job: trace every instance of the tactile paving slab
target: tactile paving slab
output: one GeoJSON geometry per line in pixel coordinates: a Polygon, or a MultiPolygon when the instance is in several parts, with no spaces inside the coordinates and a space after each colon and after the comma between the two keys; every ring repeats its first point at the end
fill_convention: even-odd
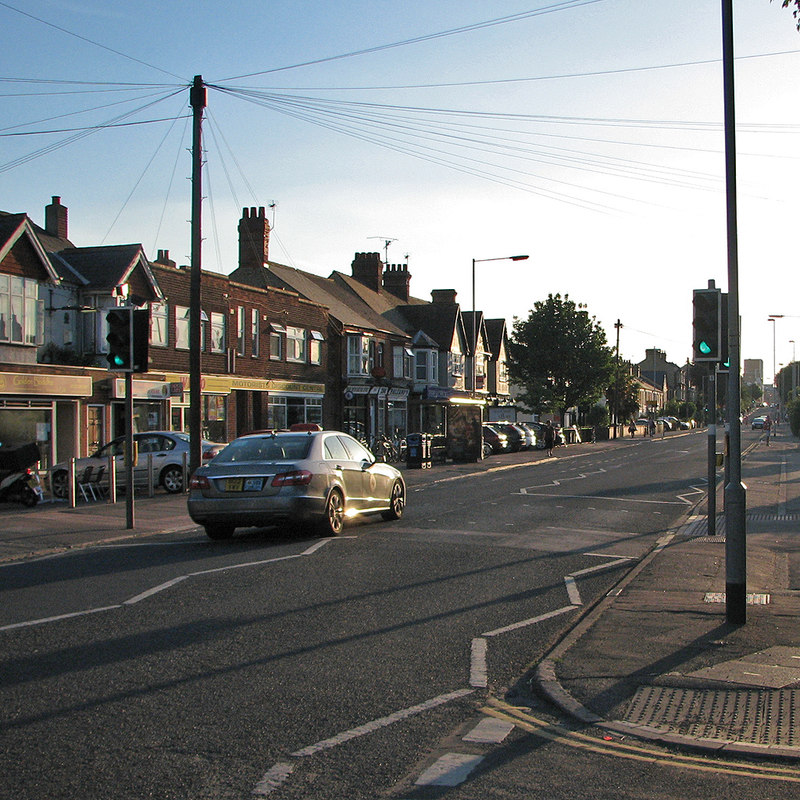
{"type": "Polygon", "coordinates": [[[755,689],[692,689],[652,686],[645,686],[638,689],[627,710],[624,721],[694,738],[788,747],[800,747],[800,689],[763,690],[755,689]]]}

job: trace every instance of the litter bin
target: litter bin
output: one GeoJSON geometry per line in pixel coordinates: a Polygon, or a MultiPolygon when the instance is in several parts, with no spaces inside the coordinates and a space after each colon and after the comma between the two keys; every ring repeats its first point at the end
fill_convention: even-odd
{"type": "Polygon", "coordinates": [[[431,467],[431,436],[423,433],[411,433],[406,436],[406,466],[409,468],[417,468],[426,469],[431,467]]]}

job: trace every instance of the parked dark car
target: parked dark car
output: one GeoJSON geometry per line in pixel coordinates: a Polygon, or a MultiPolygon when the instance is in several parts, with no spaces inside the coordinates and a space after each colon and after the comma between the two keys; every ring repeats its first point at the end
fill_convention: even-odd
{"type": "Polygon", "coordinates": [[[507,434],[499,430],[493,425],[489,423],[483,423],[483,438],[485,445],[488,445],[492,454],[508,452],[509,448],[509,443],[507,434]]]}
{"type": "Polygon", "coordinates": [[[509,449],[510,452],[518,452],[527,446],[527,441],[525,432],[513,423],[507,422],[493,422],[491,425],[508,437],[509,449]]]}

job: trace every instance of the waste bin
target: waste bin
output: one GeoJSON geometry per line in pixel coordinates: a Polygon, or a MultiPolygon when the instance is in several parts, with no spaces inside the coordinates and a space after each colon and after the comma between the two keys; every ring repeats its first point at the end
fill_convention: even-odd
{"type": "Polygon", "coordinates": [[[411,433],[406,436],[406,466],[409,468],[417,468],[426,469],[431,467],[431,436],[423,433],[411,433]]]}

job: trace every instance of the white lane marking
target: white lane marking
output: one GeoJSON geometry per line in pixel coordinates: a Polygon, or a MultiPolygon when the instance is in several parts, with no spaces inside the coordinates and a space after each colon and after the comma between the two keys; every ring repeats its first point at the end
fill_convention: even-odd
{"type": "Polygon", "coordinates": [[[251,793],[256,796],[265,796],[280,787],[289,777],[294,769],[293,765],[283,762],[274,765],[262,778],[251,793]]]}
{"type": "Polygon", "coordinates": [[[570,577],[577,577],[615,567],[637,559],[630,557],[616,557],[615,560],[605,563],[570,573],[570,577]]]}
{"type": "Polygon", "coordinates": [[[422,703],[393,713],[385,717],[374,720],[365,724],[341,733],[329,739],[321,741],[289,754],[295,757],[302,757],[311,756],[382,728],[458,699],[474,693],[474,689],[460,689],[431,699],[422,703]]]}
{"type": "MultiPolygon", "coordinates": [[[[153,596],[189,578],[212,574],[245,567],[260,566],[303,557],[313,554],[322,547],[335,539],[329,537],[313,544],[304,551],[298,554],[250,562],[229,565],[221,567],[198,571],[179,576],[149,589],[118,604],[81,610],[59,615],[0,626],[0,632],[18,628],[34,626],[122,608],[153,596]]],[[[336,539],[355,538],[356,537],[336,537],[336,539]]]]}
{"type": "Polygon", "coordinates": [[[568,596],[570,601],[574,606],[578,606],[582,605],[581,597],[574,578],[572,575],[564,577],[568,596]]]}
{"type": "Polygon", "coordinates": [[[438,786],[453,787],[461,784],[483,759],[483,757],[456,753],[450,753],[441,757],[416,780],[415,784],[421,786],[438,786]]]}
{"type": "Polygon", "coordinates": [[[88,610],[73,612],[41,619],[26,621],[10,624],[0,627],[0,631],[4,631],[64,620],[72,618],[121,608],[121,605],[111,605],[113,606],[100,607],[88,610]]]}
{"type": "Polygon", "coordinates": [[[475,743],[498,744],[502,742],[511,732],[514,728],[514,724],[506,720],[503,720],[492,717],[484,717],[472,730],[463,737],[463,741],[475,743]]]}
{"type": "Polygon", "coordinates": [[[477,688],[485,688],[488,684],[488,675],[486,659],[487,649],[487,644],[485,638],[473,638],[471,645],[471,654],[470,685],[477,688]]]}
{"type": "Polygon", "coordinates": [[[514,623],[482,634],[485,637],[491,637],[499,635],[544,621],[551,618],[574,610],[576,607],[571,605],[545,613],[539,616],[514,623]]]}
{"type": "Polygon", "coordinates": [[[132,605],[163,591],[183,581],[190,576],[184,575],[185,576],[180,576],[157,586],[151,588],[127,600],[123,601],[123,605],[132,605]]]}
{"type": "Polygon", "coordinates": [[[680,501],[677,500],[673,501],[649,500],[608,496],[588,495],[556,494],[522,491],[520,493],[532,497],[543,497],[553,499],[573,499],[602,500],[614,502],[664,505],[677,505],[682,506],[690,503],[688,500],[680,501]]]}

